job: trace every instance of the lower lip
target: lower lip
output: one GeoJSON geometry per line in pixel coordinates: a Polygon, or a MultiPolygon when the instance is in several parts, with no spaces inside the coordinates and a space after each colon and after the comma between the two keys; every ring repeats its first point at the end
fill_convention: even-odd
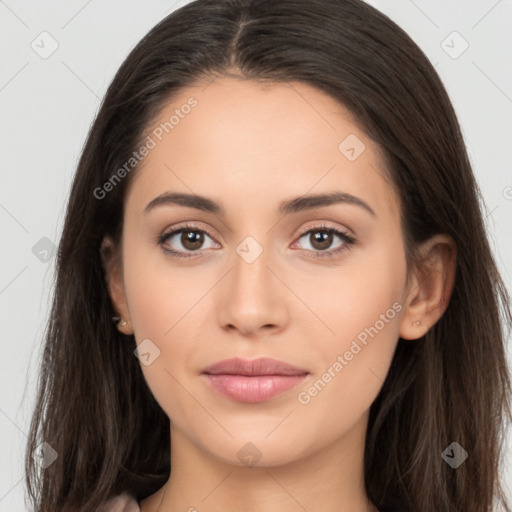
{"type": "Polygon", "coordinates": [[[284,392],[293,388],[303,381],[307,374],[286,376],[282,375],[249,376],[220,374],[215,375],[209,374],[202,374],[205,375],[213,388],[218,392],[236,401],[252,403],[261,402],[268,400],[284,392]]]}

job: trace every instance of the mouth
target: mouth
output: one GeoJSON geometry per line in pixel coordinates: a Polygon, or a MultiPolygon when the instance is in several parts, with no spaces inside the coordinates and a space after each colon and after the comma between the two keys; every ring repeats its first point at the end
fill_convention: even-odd
{"type": "Polygon", "coordinates": [[[252,360],[246,360],[238,358],[224,360],[209,366],[203,370],[202,374],[206,379],[213,390],[231,399],[242,402],[253,403],[262,402],[270,399],[295,387],[303,381],[310,373],[306,370],[276,359],[263,358],[252,360]]]}

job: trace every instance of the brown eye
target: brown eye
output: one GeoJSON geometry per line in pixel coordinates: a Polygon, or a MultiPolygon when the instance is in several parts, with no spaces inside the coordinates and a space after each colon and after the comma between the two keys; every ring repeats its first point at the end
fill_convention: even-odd
{"type": "Polygon", "coordinates": [[[313,257],[326,258],[334,257],[340,253],[349,250],[352,245],[356,242],[355,238],[333,227],[327,226],[318,226],[303,232],[299,239],[306,239],[312,247],[307,249],[313,257]],[[331,247],[336,237],[341,241],[338,245],[332,248],[331,247]]]}
{"type": "Polygon", "coordinates": [[[212,238],[205,230],[197,228],[194,226],[184,226],[171,231],[158,237],[158,242],[162,249],[173,256],[186,258],[200,255],[202,249],[212,248],[214,243],[212,238]],[[211,246],[203,247],[208,237],[211,241],[211,246]]]}
{"type": "Polygon", "coordinates": [[[311,231],[310,234],[310,241],[312,242],[312,246],[316,249],[321,250],[327,250],[332,243],[333,237],[333,233],[326,231],[311,231]]]}
{"type": "Polygon", "coordinates": [[[186,230],[182,230],[181,233],[180,241],[182,245],[185,249],[193,251],[201,248],[201,247],[204,242],[204,235],[201,231],[186,230]]]}

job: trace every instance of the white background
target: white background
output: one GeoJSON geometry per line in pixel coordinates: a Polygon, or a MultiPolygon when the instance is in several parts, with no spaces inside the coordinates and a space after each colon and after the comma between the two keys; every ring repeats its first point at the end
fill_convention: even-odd
{"type": "MultiPolygon", "coordinates": [[[[59,2],[0,0],[0,153],[1,157],[0,218],[1,228],[0,305],[1,352],[0,361],[0,512],[24,511],[23,455],[35,394],[35,382],[42,336],[51,296],[55,257],[45,264],[33,254],[32,247],[44,236],[57,244],[61,230],[67,194],[85,136],[113,75],[130,50],[151,27],[176,8],[189,2],[88,0],[59,2]],[[58,48],[48,59],[42,59],[30,46],[42,31],[48,31],[58,43],[58,48]]],[[[487,206],[486,221],[496,258],[509,289],[511,284],[512,238],[512,179],[512,58],[512,2],[508,0],[460,0],[456,1],[422,0],[375,0],[368,2],[380,9],[409,33],[435,66],[449,93],[460,121],[472,163],[487,206]],[[441,43],[456,30],[470,45],[456,60],[445,52],[441,43]]],[[[503,476],[512,492],[512,433],[508,432],[507,471],[503,476]]],[[[455,52],[463,41],[447,39],[455,52]]]]}

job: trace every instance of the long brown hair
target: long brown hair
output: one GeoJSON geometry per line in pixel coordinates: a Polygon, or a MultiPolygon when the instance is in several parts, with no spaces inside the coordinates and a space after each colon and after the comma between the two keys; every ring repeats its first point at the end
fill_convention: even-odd
{"type": "Polygon", "coordinates": [[[446,312],[424,337],[412,343],[400,338],[386,381],[371,408],[365,448],[365,486],[369,497],[380,510],[394,509],[415,512],[490,512],[497,503],[511,512],[500,483],[500,450],[511,414],[511,384],[505,355],[503,326],[512,324],[510,300],[492,256],[483,221],[483,202],[470,164],[456,116],[444,86],[427,58],[409,36],[385,15],[360,0],[197,0],[176,10],[153,28],[128,55],[109,87],[84,146],[72,186],[58,252],[56,282],[41,364],[36,406],[31,425],[26,458],[26,484],[36,512],[94,511],[110,497],[127,489],[141,499],[157,491],[166,481],[170,473],[169,419],[152,396],[134,354],[135,338],[120,334],[110,318],[115,314],[108,293],[99,247],[105,234],[120,241],[126,188],[137,171],[136,167],[100,199],[97,192],[141,145],[145,132],[157,114],[178,92],[201,79],[229,73],[250,79],[266,79],[278,82],[302,81],[330,95],[351,111],[364,131],[381,146],[386,159],[390,180],[399,197],[408,268],[417,263],[414,248],[436,233],[447,233],[457,245],[457,268],[453,292],[446,312]],[[470,454],[466,461],[455,470],[442,459],[441,454],[454,440],[470,454]],[[46,469],[31,456],[43,441],[59,455],[46,469]]]}

